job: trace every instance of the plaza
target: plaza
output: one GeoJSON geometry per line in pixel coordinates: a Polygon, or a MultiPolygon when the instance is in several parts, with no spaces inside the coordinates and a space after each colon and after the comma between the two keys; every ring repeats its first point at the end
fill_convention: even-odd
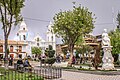
{"type": "Polygon", "coordinates": [[[120,80],[120,13],[120,9],[119,0],[114,0],[116,1],[111,0],[107,1],[103,0],[98,1],[94,0],[75,0],[77,1],[69,0],[13,0],[2,0],[0,3],[0,61],[0,80],[120,80]]]}
{"type": "MultiPolygon", "coordinates": [[[[62,77],[59,79],[54,79],[57,80],[119,80],[120,79],[120,75],[119,69],[117,69],[119,70],[115,72],[116,73],[117,73],[117,74],[114,74],[113,75],[114,70],[113,72],[109,72],[106,74],[102,74],[102,72],[100,73],[98,73],[94,71],[91,71],[94,73],[90,74],[92,73],[86,71],[84,72],[72,70],[71,71],[67,70],[69,71],[62,69],[62,77]],[[118,72],[119,72],[119,73],[118,73],[117,72],[118,72]]],[[[61,63],[56,63],[52,66],[56,66],[63,67],[67,66],[67,62],[63,62],[61,63]]],[[[32,65],[39,66],[39,62],[34,63],[36,62],[31,62],[32,65]]]]}

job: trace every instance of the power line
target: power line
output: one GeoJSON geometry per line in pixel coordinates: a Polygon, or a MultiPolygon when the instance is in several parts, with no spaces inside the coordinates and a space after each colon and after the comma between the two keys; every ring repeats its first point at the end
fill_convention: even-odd
{"type": "Polygon", "coordinates": [[[38,19],[26,17],[23,18],[25,19],[37,21],[44,22],[50,22],[50,21],[38,19]]]}
{"type": "MultiPolygon", "coordinates": [[[[43,20],[34,18],[24,17],[24,19],[32,20],[36,21],[45,22],[49,22],[51,21],[45,20],[43,20]]],[[[100,23],[96,24],[93,25],[103,25],[114,24],[112,23],[100,23]]]]}

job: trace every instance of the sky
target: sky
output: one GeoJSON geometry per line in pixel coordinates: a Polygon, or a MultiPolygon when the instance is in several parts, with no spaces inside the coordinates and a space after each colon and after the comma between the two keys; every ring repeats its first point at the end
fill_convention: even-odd
{"type": "MultiPolygon", "coordinates": [[[[120,10],[120,0],[26,0],[25,2],[25,6],[22,10],[22,16],[23,16],[29,32],[29,37],[34,37],[38,32],[42,38],[45,39],[46,39],[46,33],[48,24],[49,26],[49,21],[53,22],[53,18],[56,13],[60,12],[60,10],[65,11],[70,10],[74,7],[73,6],[72,2],[76,2],[76,6],[78,6],[80,3],[83,6],[88,8],[89,10],[89,11],[93,12],[94,15],[95,13],[95,17],[97,17],[95,24],[95,28],[94,28],[92,33],[93,35],[97,35],[102,34],[104,28],[108,29],[108,31],[112,30],[114,29],[116,24],[117,24],[116,19],[116,17],[118,13],[120,10]]],[[[14,27],[11,32],[10,35],[9,39],[13,39],[16,33],[17,33],[18,27],[14,27]]],[[[0,32],[0,36],[1,36],[3,32],[1,29],[0,32]]],[[[57,42],[59,42],[58,40],[57,42]]]]}

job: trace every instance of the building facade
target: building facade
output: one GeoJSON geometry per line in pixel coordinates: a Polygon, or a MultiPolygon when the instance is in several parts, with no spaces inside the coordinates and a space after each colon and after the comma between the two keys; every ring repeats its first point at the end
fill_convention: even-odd
{"type": "MultiPolygon", "coordinates": [[[[45,40],[37,33],[32,40],[28,40],[29,38],[27,37],[30,37],[28,33],[29,31],[27,28],[27,26],[24,21],[22,21],[19,27],[19,29],[17,33],[17,34],[14,35],[18,37],[14,40],[9,40],[8,43],[9,55],[10,55],[15,58],[17,58],[20,54],[22,57],[23,58],[27,56],[32,56],[32,52],[31,51],[32,47],[40,47],[42,49],[42,53],[44,53],[45,49],[48,48],[49,45],[52,45],[53,49],[56,50],[56,46],[55,35],[51,26],[52,26],[52,25],[51,21],[48,27],[48,29],[46,33],[46,40],[45,40]]],[[[5,51],[4,46],[4,40],[0,40],[0,56],[3,56],[3,58],[5,54],[3,53],[5,52],[4,49],[5,51]]]]}

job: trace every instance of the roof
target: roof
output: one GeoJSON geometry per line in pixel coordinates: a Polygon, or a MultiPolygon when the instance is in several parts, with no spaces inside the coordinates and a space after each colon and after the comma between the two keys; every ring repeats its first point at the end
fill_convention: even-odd
{"type": "Polygon", "coordinates": [[[96,43],[86,43],[87,45],[94,46],[98,46],[100,44],[96,43]]]}
{"type": "MultiPolygon", "coordinates": [[[[98,46],[100,44],[98,43],[84,43],[87,45],[94,46],[98,46]]],[[[63,45],[62,48],[67,48],[69,46],[67,45],[63,45]]],[[[79,48],[80,47],[75,45],[74,49],[75,48],[79,48]]]]}
{"type": "Polygon", "coordinates": [[[85,41],[94,40],[91,38],[85,38],[85,41]]]}
{"type": "MultiPolygon", "coordinates": [[[[11,45],[28,45],[28,43],[23,41],[18,41],[12,40],[8,40],[8,44],[11,45]]],[[[4,40],[0,40],[0,44],[4,44],[4,40]]]]}

